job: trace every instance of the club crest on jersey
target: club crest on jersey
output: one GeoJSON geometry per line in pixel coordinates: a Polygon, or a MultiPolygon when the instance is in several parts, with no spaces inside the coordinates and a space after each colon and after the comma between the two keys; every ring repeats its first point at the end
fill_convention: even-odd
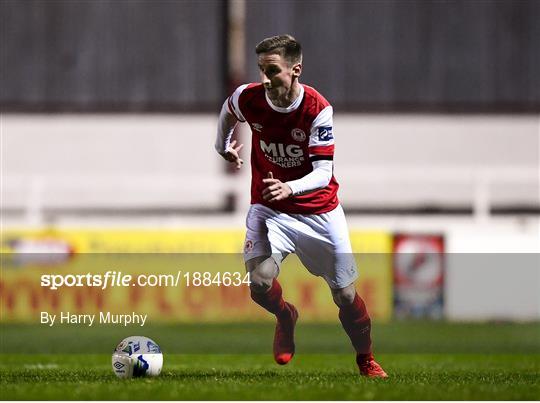
{"type": "Polygon", "coordinates": [[[332,139],[333,139],[332,127],[330,126],[321,126],[319,127],[318,128],[318,135],[319,141],[328,141],[332,139]]]}
{"type": "Polygon", "coordinates": [[[252,128],[257,131],[260,132],[262,131],[263,126],[261,124],[257,123],[252,123],[252,128]]]}
{"type": "Polygon", "coordinates": [[[294,128],[291,132],[292,138],[297,141],[300,142],[304,141],[306,139],[306,135],[304,131],[298,128],[294,128]]]}

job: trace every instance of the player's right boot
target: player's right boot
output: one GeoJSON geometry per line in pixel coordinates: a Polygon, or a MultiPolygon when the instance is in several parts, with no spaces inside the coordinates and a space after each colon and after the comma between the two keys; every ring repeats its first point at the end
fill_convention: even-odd
{"type": "Polygon", "coordinates": [[[357,354],[356,361],[358,365],[361,375],[372,378],[387,378],[388,376],[381,366],[375,360],[372,354],[357,354]]]}
{"type": "Polygon", "coordinates": [[[275,330],[274,342],[273,347],[274,358],[277,363],[281,365],[287,364],[293,357],[295,352],[294,335],[294,330],[296,322],[298,318],[298,313],[295,307],[289,303],[285,303],[288,309],[289,315],[278,318],[275,330]]]}

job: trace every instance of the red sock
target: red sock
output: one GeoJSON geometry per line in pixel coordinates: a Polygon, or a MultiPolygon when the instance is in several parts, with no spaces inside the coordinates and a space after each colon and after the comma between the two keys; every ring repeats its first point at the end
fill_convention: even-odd
{"type": "Polygon", "coordinates": [[[343,327],[350,339],[354,348],[358,354],[371,354],[371,338],[370,334],[371,330],[371,321],[364,302],[357,293],[352,304],[344,307],[340,307],[339,314],[339,318],[343,327]]]}
{"type": "Polygon", "coordinates": [[[289,310],[282,296],[282,289],[278,281],[274,277],[273,281],[272,286],[266,293],[256,293],[251,291],[251,299],[264,308],[278,317],[290,314],[289,313],[289,310]]]}

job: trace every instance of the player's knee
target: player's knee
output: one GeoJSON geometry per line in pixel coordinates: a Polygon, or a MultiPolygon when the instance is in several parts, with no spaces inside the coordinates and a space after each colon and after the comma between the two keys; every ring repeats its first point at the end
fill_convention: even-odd
{"type": "Polygon", "coordinates": [[[251,260],[246,263],[246,267],[250,275],[250,290],[256,293],[265,293],[272,287],[273,279],[277,276],[278,272],[276,263],[272,257],[264,257],[262,258],[256,258],[251,260]]]}
{"type": "Polygon", "coordinates": [[[252,272],[250,278],[250,290],[256,293],[265,293],[271,288],[272,284],[272,279],[269,279],[259,275],[256,273],[252,272]]]}
{"type": "Polygon", "coordinates": [[[354,301],[356,293],[356,291],[353,284],[349,286],[344,288],[338,289],[332,289],[332,294],[335,304],[339,307],[351,305],[354,301]]]}

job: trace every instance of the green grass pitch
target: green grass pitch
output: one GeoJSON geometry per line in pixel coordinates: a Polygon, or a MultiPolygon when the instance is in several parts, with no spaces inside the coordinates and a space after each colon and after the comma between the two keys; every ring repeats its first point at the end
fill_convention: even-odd
{"type": "Polygon", "coordinates": [[[297,354],[290,364],[282,367],[275,364],[271,355],[272,325],[267,323],[253,324],[199,325],[154,325],[143,328],[97,327],[83,329],[69,326],[48,328],[32,325],[1,325],[0,362],[0,397],[4,400],[96,400],[410,400],[538,400],[540,396],[540,328],[538,324],[454,324],[431,322],[396,322],[387,324],[374,324],[374,337],[377,357],[391,377],[385,380],[358,377],[348,340],[338,324],[299,324],[297,334],[297,354]],[[119,339],[134,334],[143,334],[157,340],[164,351],[164,367],[161,375],[154,379],[118,380],[112,372],[110,353],[119,339]]]}

